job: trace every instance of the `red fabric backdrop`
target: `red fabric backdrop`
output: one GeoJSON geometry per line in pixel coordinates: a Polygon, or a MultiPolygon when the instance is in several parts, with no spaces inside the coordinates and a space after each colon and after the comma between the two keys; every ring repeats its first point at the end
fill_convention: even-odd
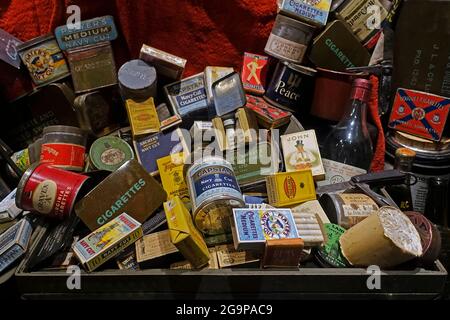
{"type": "Polygon", "coordinates": [[[119,65],[128,59],[138,57],[140,47],[144,43],[186,58],[188,62],[186,76],[202,71],[206,65],[239,66],[244,51],[262,53],[276,14],[276,0],[129,0],[0,0],[0,27],[24,41],[52,31],[58,26],[64,24],[67,18],[66,7],[70,5],[78,5],[81,9],[82,20],[104,15],[113,15],[121,36],[114,43],[116,58],[119,65]]]}

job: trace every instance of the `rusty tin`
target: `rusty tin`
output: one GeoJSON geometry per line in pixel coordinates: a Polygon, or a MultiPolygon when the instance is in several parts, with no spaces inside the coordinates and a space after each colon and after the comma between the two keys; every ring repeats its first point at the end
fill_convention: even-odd
{"type": "Polygon", "coordinates": [[[117,84],[117,75],[113,52],[111,45],[108,41],[103,43],[97,44],[74,49],[67,51],[67,56],[72,76],[74,88],[76,93],[81,93],[115,85],[117,84]]]}
{"type": "Polygon", "coordinates": [[[17,49],[22,60],[28,69],[33,82],[38,86],[42,86],[63,78],[69,75],[70,73],[62,52],[55,38],[51,33],[28,41],[18,46],[17,49]]]}

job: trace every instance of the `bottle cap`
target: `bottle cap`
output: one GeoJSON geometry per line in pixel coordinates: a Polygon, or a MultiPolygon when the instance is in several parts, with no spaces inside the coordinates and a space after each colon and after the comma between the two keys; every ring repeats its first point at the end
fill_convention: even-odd
{"type": "Polygon", "coordinates": [[[370,81],[363,78],[358,78],[353,81],[351,98],[356,100],[360,100],[365,102],[367,103],[370,99],[371,89],[372,85],[371,85],[370,81]]]}
{"type": "Polygon", "coordinates": [[[410,149],[406,148],[400,148],[396,150],[396,157],[409,158],[415,158],[416,156],[416,152],[410,149]]]}
{"type": "Polygon", "coordinates": [[[370,81],[366,79],[362,78],[358,78],[353,81],[353,87],[357,87],[362,88],[369,90],[371,90],[371,88],[372,86],[370,81]]]}

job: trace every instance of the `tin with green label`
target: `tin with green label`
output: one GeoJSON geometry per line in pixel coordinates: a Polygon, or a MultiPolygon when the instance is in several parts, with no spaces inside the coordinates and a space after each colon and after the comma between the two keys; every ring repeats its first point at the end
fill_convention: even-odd
{"type": "Polygon", "coordinates": [[[338,225],[329,223],[331,224],[324,224],[324,228],[328,239],[324,246],[318,249],[315,254],[316,259],[318,263],[322,266],[326,268],[345,268],[349,266],[348,262],[346,260],[342,254],[340,246],[339,241],[341,237],[347,230],[338,225]]]}
{"type": "Polygon", "coordinates": [[[106,136],[96,140],[92,145],[89,153],[91,165],[96,169],[100,170],[104,170],[114,172],[122,165],[126,162],[134,158],[134,154],[133,150],[130,145],[123,140],[117,137],[111,136],[106,136]]]}

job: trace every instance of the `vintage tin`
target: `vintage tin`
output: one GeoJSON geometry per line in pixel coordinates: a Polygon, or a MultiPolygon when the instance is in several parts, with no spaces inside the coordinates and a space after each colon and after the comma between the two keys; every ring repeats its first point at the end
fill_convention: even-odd
{"type": "Polygon", "coordinates": [[[389,128],[412,134],[429,140],[438,141],[442,139],[450,110],[450,98],[435,95],[422,92],[399,88],[397,91],[389,122],[389,128]]]}
{"type": "Polygon", "coordinates": [[[27,219],[23,219],[11,227],[4,233],[0,235],[0,273],[1,273],[8,268],[22,256],[24,255],[28,248],[29,243],[32,235],[32,226],[27,219]]]}
{"type": "Polygon", "coordinates": [[[110,86],[113,86],[117,84],[117,75],[113,52],[110,42],[98,44],[70,50],[66,54],[70,68],[74,87],[76,93],[81,93],[91,91],[110,86]]]}
{"type": "Polygon", "coordinates": [[[28,41],[18,46],[17,49],[22,60],[28,69],[33,82],[38,86],[42,86],[61,79],[69,75],[70,73],[62,52],[52,34],[48,34],[28,41]]]}
{"type": "Polygon", "coordinates": [[[166,215],[171,241],[178,249],[181,253],[190,263],[196,270],[208,264],[210,259],[208,248],[201,234],[194,225],[189,211],[188,211],[179,197],[175,197],[164,204],[164,208],[166,215]]]}
{"type": "Polygon", "coordinates": [[[256,116],[260,125],[268,129],[281,127],[289,122],[292,115],[291,112],[286,111],[278,108],[271,105],[261,98],[253,96],[247,95],[247,103],[246,108],[252,110],[256,116]]]}
{"type": "Polygon", "coordinates": [[[154,103],[154,99],[155,98],[151,97],[144,101],[136,101],[132,99],[126,99],[126,108],[133,136],[139,136],[159,132],[160,128],[160,124],[156,108],[154,103]]]}
{"type": "Polygon", "coordinates": [[[123,140],[117,137],[111,136],[106,136],[96,140],[92,145],[89,152],[90,161],[94,168],[100,170],[104,170],[113,172],[123,165],[126,162],[134,158],[134,154],[133,150],[130,145],[123,140]]]}
{"type": "Polygon", "coordinates": [[[275,106],[292,111],[303,111],[307,112],[311,98],[311,94],[314,86],[314,78],[316,71],[311,68],[292,64],[284,61],[280,61],[277,66],[264,96],[264,99],[275,106]]]}
{"type": "Polygon", "coordinates": [[[246,92],[251,93],[258,95],[263,95],[265,92],[266,81],[266,77],[268,69],[268,57],[245,52],[244,57],[241,76],[242,80],[243,86],[246,92]]]}
{"type": "Polygon", "coordinates": [[[326,26],[332,1],[333,0],[283,0],[280,8],[282,14],[290,16],[296,19],[305,21],[305,22],[320,26],[326,26]]]}
{"type": "Polygon", "coordinates": [[[151,97],[156,97],[157,93],[157,76],[156,69],[140,59],[134,59],[122,65],[118,72],[118,77],[121,94],[124,100],[129,99],[145,100],[151,97]]]}
{"type": "Polygon", "coordinates": [[[137,159],[150,174],[155,175],[158,173],[158,169],[157,160],[172,154],[175,154],[183,151],[188,152],[182,144],[183,136],[180,129],[175,130],[164,133],[159,133],[147,136],[144,136],[136,138],[133,143],[137,159]]]}
{"type": "Polygon", "coordinates": [[[41,147],[40,162],[48,164],[61,169],[82,172],[85,164],[86,142],[87,137],[80,128],[68,126],[51,126],[44,128],[43,134],[43,142],[41,147]]]}
{"type": "Polygon", "coordinates": [[[316,117],[327,120],[337,122],[341,120],[344,114],[347,103],[351,94],[352,86],[352,80],[358,76],[356,74],[325,69],[321,68],[317,68],[317,75],[315,79],[315,83],[314,96],[310,114],[316,117]]]}
{"type": "Polygon", "coordinates": [[[173,81],[177,81],[181,79],[187,62],[187,60],[163,51],[144,44],[141,49],[139,58],[155,67],[158,75],[162,76],[173,81]]]}
{"type": "Polygon", "coordinates": [[[335,20],[329,24],[325,30],[319,35],[314,40],[311,51],[309,54],[309,58],[317,67],[339,71],[346,71],[347,68],[367,66],[370,60],[370,54],[363,46],[356,37],[341,20],[335,20]]]}
{"type": "Polygon", "coordinates": [[[246,96],[243,87],[241,79],[238,73],[234,72],[220,79],[213,83],[212,88],[213,100],[217,116],[222,116],[226,114],[230,113],[246,105],[246,96]]]}
{"type": "Polygon", "coordinates": [[[28,169],[24,174],[17,188],[16,201],[16,206],[28,211],[35,211],[45,216],[62,219],[70,215],[75,203],[85,192],[83,189],[89,177],[52,167],[46,164],[35,164],[28,169]]]}
{"type": "Polygon", "coordinates": [[[109,42],[115,40],[118,35],[116,27],[112,16],[105,16],[83,21],[80,22],[80,27],[78,28],[69,29],[68,24],[56,28],[55,33],[59,46],[63,50],[67,50],[90,45],[94,45],[101,42],[109,42]]]}
{"type": "Polygon", "coordinates": [[[299,171],[288,173],[280,173],[267,177],[266,180],[267,192],[269,200],[269,204],[276,207],[285,207],[294,205],[309,201],[316,200],[316,195],[314,181],[311,170],[306,170],[304,171],[299,171]]]}
{"type": "Polygon", "coordinates": [[[207,66],[204,71],[204,79],[206,91],[208,106],[213,106],[214,103],[213,98],[213,94],[212,87],[215,82],[234,72],[234,68],[229,67],[207,66]]]}
{"type": "Polygon", "coordinates": [[[119,125],[115,119],[113,106],[111,102],[106,99],[100,91],[95,91],[78,96],[75,100],[74,104],[79,124],[81,129],[91,135],[91,136],[99,138],[108,134],[118,129],[119,125]]]}
{"type": "Polygon", "coordinates": [[[169,200],[175,197],[179,197],[185,204],[190,206],[189,192],[188,189],[183,172],[184,168],[184,159],[183,152],[179,154],[171,155],[158,159],[157,163],[162,184],[164,189],[167,193],[169,200]]]}
{"type": "Polygon", "coordinates": [[[265,52],[270,55],[281,60],[299,64],[303,61],[306,51],[315,31],[315,27],[297,20],[278,14],[274,25],[265,48],[265,52]]]}
{"type": "Polygon", "coordinates": [[[190,197],[192,202],[194,223],[199,230],[206,236],[212,236],[224,234],[231,232],[230,219],[232,215],[232,209],[246,206],[245,205],[242,194],[233,170],[231,164],[221,157],[210,156],[196,161],[186,170],[186,182],[188,186],[190,197]]]}
{"type": "Polygon", "coordinates": [[[324,226],[327,240],[324,246],[318,249],[315,254],[315,257],[317,261],[322,267],[327,268],[331,267],[336,268],[347,268],[349,264],[346,260],[342,254],[339,241],[341,237],[346,231],[345,229],[337,225],[333,224],[325,224],[324,226]]]}
{"type": "Polygon", "coordinates": [[[332,223],[337,224],[347,229],[357,224],[362,221],[370,215],[377,212],[379,208],[375,202],[371,198],[364,194],[347,194],[323,194],[319,201],[325,212],[326,212],[332,223]]]}
{"type": "Polygon", "coordinates": [[[82,199],[76,203],[75,212],[86,225],[92,231],[107,223],[119,215],[124,212],[141,223],[145,222],[162,204],[167,199],[167,195],[160,184],[151,176],[144,169],[136,160],[131,160],[127,162],[101,182],[82,199]]]}
{"type": "Polygon", "coordinates": [[[299,237],[294,218],[290,209],[266,209],[262,210],[242,209],[233,209],[233,223],[232,227],[234,244],[236,250],[254,250],[263,253],[266,241],[270,239],[295,239],[299,237]]]}
{"type": "Polygon", "coordinates": [[[336,16],[347,24],[358,38],[360,42],[364,42],[380,30],[374,26],[371,26],[370,19],[374,19],[370,13],[372,8],[376,6],[379,17],[380,23],[387,18],[388,12],[381,2],[383,2],[378,0],[348,0],[336,11],[336,16]]]}
{"type": "Polygon", "coordinates": [[[410,211],[405,213],[414,225],[419,233],[421,240],[423,251],[423,255],[419,259],[419,261],[425,264],[431,264],[435,262],[438,258],[441,252],[442,242],[441,235],[437,227],[421,213],[413,212],[410,211]]]}
{"type": "Polygon", "coordinates": [[[177,112],[182,117],[194,112],[201,111],[206,111],[208,106],[204,78],[204,73],[201,73],[168,85],[164,87],[165,94],[170,104],[177,112]]]}
{"type": "Polygon", "coordinates": [[[312,170],[313,175],[316,180],[323,180],[325,177],[325,172],[321,157],[316,135],[315,130],[309,130],[293,134],[281,136],[281,140],[285,163],[286,172],[291,172],[305,170],[312,170]]]}
{"type": "Polygon", "coordinates": [[[133,244],[142,237],[142,231],[141,224],[125,213],[122,214],[105,225],[94,231],[86,237],[79,241],[73,248],[74,252],[78,259],[88,272],[92,272],[106,262],[116,256],[125,249],[133,244]]]}

